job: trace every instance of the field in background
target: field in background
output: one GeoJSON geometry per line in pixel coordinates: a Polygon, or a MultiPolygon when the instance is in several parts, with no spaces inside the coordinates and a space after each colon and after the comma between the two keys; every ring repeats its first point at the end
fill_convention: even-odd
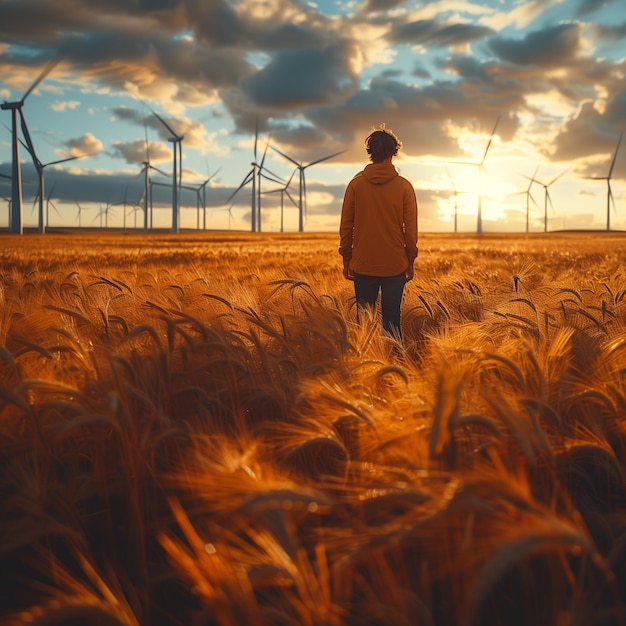
{"type": "Polygon", "coordinates": [[[403,309],[404,349],[382,334],[374,318],[363,316],[357,324],[351,283],[341,278],[337,236],[248,234],[116,235],[95,233],[0,236],[0,575],[4,581],[0,610],[3,624],[212,625],[432,625],[623,624],[626,592],[626,317],[623,233],[566,233],[524,236],[422,235],[415,279],[408,287],[403,309]]]}

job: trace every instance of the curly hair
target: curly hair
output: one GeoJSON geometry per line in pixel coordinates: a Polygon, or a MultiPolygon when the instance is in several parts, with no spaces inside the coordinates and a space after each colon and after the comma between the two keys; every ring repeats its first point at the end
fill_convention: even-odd
{"type": "Polygon", "coordinates": [[[402,143],[398,138],[391,130],[386,128],[384,123],[377,129],[372,130],[365,140],[365,147],[371,161],[375,163],[381,162],[390,157],[396,156],[398,152],[402,147],[402,143]]]}

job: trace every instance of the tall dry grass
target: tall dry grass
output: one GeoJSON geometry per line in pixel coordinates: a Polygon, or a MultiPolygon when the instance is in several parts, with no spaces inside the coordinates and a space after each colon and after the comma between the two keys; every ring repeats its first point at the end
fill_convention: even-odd
{"type": "Polygon", "coordinates": [[[335,237],[328,235],[113,236],[86,234],[1,237],[0,312],[0,559],[2,623],[10,625],[289,625],[474,626],[485,624],[623,624],[626,586],[625,424],[626,320],[623,239],[620,235],[422,237],[416,280],[409,285],[403,311],[405,345],[401,351],[370,315],[357,320],[350,284],[340,277],[335,237]]]}

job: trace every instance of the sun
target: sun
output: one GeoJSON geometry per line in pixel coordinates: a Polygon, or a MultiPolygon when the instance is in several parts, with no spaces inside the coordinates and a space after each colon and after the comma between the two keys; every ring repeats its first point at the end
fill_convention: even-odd
{"type": "Polygon", "coordinates": [[[458,208],[459,212],[465,215],[477,213],[480,198],[483,219],[490,220],[501,219],[505,213],[505,209],[511,205],[510,197],[513,191],[512,183],[506,181],[489,171],[482,170],[477,166],[459,164],[450,170],[450,186],[452,190],[451,203],[458,208]]]}

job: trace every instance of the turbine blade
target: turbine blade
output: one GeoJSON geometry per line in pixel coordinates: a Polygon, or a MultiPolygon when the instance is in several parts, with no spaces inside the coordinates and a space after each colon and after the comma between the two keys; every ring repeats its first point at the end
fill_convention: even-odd
{"type": "Polygon", "coordinates": [[[149,164],[150,159],[149,158],[149,146],[148,139],[147,124],[144,117],[144,144],[146,156],[146,160],[149,164]]]}
{"type": "Polygon", "coordinates": [[[57,214],[58,215],[60,216],[60,213],[58,209],[54,203],[51,199],[48,199],[48,201],[49,203],[57,214]]]}
{"type": "Polygon", "coordinates": [[[290,185],[295,174],[298,170],[300,168],[296,167],[292,172],[287,182],[285,189],[287,189],[290,185]]]}
{"type": "Polygon", "coordinates": [[[529,192],[531,187],[533,183],[538,182],[536,179],[536,175],[539,169],[539,166],[537,166],[534,172],[532,177],[524,176],[530,181],[527,190],[529,192]]]}
{"type": "Polygon", "coordinates": [[[285,193],[291,201],[294,206],[294,207],[298,208],[299,206],[298,204],[286,188],[284,190],[285,193]]]}
{"type": "Polygon", "coordinates": [[[258,140],[259,120],[258,116],[257,114],[256,121],[255,131],[254,148],[254,159],[256,163],[257,157],[257,146],[258,140]]]}
{"type": "Polygon", "coordinates": [[[246,175],[240,184],[237,188],[228,198],[224,204],[228,204],[241,189],[246,185],[250,183],[254,176],[254,169],[251,169],[246,175]]]}
{"type": "Polygon", "coordinates": [[[45,167],[75,160],[82,158],[83,158],[88,155],[77,155],[79,156],[74,156],[58,160],[53,161],[45,164],[44,168],[45,167]]]}
{"type": "Polygon", "coordinates": [[[282,156],[294,164],[299,168],[301,167],[301,163],[298,162],[293,159],[286,154],[279,150],[274,146],[271,146],[273,150],[277,152],[282,156]]]}
{"type": "Polygon", "coordinates": [[[170,133],[172,137],[172,139],[178,139],[178,135],[176,133],[172,128],[159,114],[154,111],[153,112],[154,116],[157,118],[170,133]]]}
{"type": "Polygon", "coordinates": [[[482,159],[480,163],[482,165],[484,162],[487,156],[490,147],[492,143],[493,139],[495,133],[500,120],[501,115],[498,115],[492,132],[490,138],[488,142],[482,159]]]}
{"type": "Polygon", "coordinates": [[[23,103],[30,94],[46,77],[56,66],[61,61],[61,56],[57,56],[46,64],[35,81],[32,84],[25,93],[19,103],[23,103]]]}
{"type": "MultiPolygon", "coordinates": [[[[269,135],[265,145],[265,149],[264,150],[262,159],[260,164],[260,168],[262,169],[264,165],[264,163],[269,145],[270,139],[271,139],[271,135],[269,135]]],[[[255,155],[255,159],[256,161],[256,157],[255,155]]]]}
{"type": "Polygon", "coordinates": [[[36,155],[36,153],[23,113],[21,107],[17,110],[19,111],[20,121],[22,132],[26,141],[27,146],[26,147],[28,151],[31,155],[34,163],[37,168],[41,167],[41,163],[36,155]]]}
{"type": "Polygon", "coordinates": [[[260,168],[260,172],[262,170],[266,172],[270,175],[277,179],[279,179],[279,182],[284,183],[284,180],[277,174],[267,168],[260,168]]]}
{"type": "Polygon", "coordinates": [[[170,133],[172,137],[177,139],[178,135],[166,121],[154,110],[145,103],[142,99],[135,95],[133,96],[149,111],[153,114],[170,133]]]}
{"type": "Polygon", "coordinates": [[[151,169],[152,169],[166,177],[170,177],[171,175],[164,172],[160,169],[148,163],[147,166],[148,167],[151,169]]]}
{"type": "Polygon", "coordinates": [[[538,204],[530,192],[528,192],[528,196],[536,207],[539,208],[539,206],[538,204]]]}
{"type": "Polygon", "coordinates": [[[284,184],[285,181],[279,178],[273,176],[269,176],[260,172],[259,176],[265,179],[278,184],[284,184]]]}
{"type": "Polygon", "coordinates": [[[56,186],[56,181],[55,181],[52,186],[48,194],[47,199],[49,201],[53,193],[56,186]]]}
{"type": "Polygon", "coordinates": [[[330,159],[335,157],[345,152],[345,150],[327,156],[316,160],[310,163],[303,167],[309,167],[311,166],[330,159]]]}
{"type": "Polygon", "coordinates": [[[612,175],[620,145],[622,140],[623,135],[623,131],[620,135],[615,152],[614,153],[613,157],[609,171],[608,177],[610,178],[612,175]]]}
{"type": "Polygon", "coordinates": [[[568,172],[570,168],[568,168],[554,178],[548,183],[548,186],[550,186],[560,178],[567,172],[568,172]]]}

